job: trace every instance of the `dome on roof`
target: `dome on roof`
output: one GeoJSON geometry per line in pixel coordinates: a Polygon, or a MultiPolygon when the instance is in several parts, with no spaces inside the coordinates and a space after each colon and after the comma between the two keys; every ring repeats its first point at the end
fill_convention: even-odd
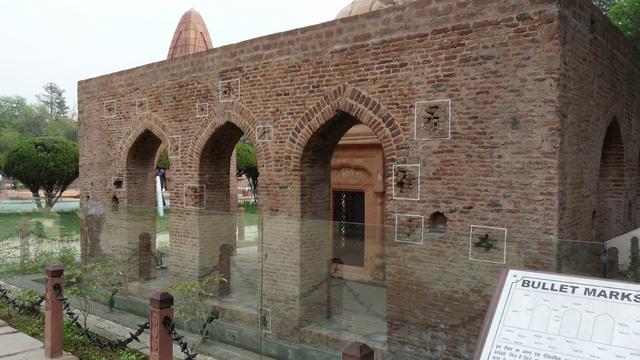
{"type": "Polygon", "coordinates": [[[410,2],[414,1],[416,0],[354,0],[348,5],[340,11],[336,17],[337,19],[366,13],[399,5],[403,5],[410,2]]]}
{"type": "Polygon", "coordinates": [[[167,59],[171,59],[185,55],[191,54],[213,48],[212,42],[208,30],[204,21],[199,12],[192,8],[183,14],[175,31],[169,50],[167,59]]]}

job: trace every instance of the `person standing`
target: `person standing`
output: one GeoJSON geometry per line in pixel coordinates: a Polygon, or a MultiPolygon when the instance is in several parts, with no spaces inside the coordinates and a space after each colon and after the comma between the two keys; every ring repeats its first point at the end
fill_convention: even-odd
{"type": "Polygon", "coordinates": [[[167,191],[167,185],[166,170],[162,168],[159,169],[159,174],[160,178],[161,186],[163,192],[167,191]]]}

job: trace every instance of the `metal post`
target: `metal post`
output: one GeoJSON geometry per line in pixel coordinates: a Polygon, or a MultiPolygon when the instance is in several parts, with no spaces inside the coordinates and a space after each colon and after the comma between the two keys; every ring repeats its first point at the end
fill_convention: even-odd
{"type": "Polygon", "coordinates": [[[63,303],[57,297],[54,287],[59,288],[59,293],[63,295],[63,269],[60,265],[51,266],[46,269],[45,300],[45,354],[46,358],[51,359],[58,358],[63,356],[63,303]]]}
{"type": "Polygon", "coordinates": [[[150,319],[150,351],[149,360],[173,360],[173,337],[163,323],[165,318],[168,317],[173,321],[173,309],[174,299],[172,295],[166,292],[155,292],[150,299],[151,308],[150,319]]]}
{"type": "Polygon", "coordinates": [[[374,352],[368,345],[358,342],[354,342],[349,345],[343,352],[342,360],[374,360],[374,352]]]}

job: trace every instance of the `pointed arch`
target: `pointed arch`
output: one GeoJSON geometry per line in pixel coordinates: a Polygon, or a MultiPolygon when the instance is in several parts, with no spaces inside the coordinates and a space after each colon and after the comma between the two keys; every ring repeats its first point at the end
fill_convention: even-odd
{"type": "Polygon", "coordinates": [[[594,224],[596,241],[606,241],[624,232],[625,212],[626,185],[625,176],[625,151],[623,137],[618,119],[614,118],[609,124],[604,134],[604,138],[601,143],[600,161],[597,180],[597,201],[595,207],[595,211],[594,224]]]}
{"type": "Polygon", "coordinates": [[[238,101],[233,102],[222,103],[219,108],[220,116],[215,112],[211,115],[204,117],[203,120],[196,130],[197,135],[190,145],[189,152],[190,156],[196,161],[196,166],[199,166],[199,160],[206,145],[216,131],[227,123],[233,124],[243,132],[243,136],[247,136],[256,149],[259,165],[267,167],[270,150],[269,143],[257,141],[256,132],[256,127],[258,123],[254,114],[238,101]]]}
{"type": "MultiPolygon", "coordinates": [[[[146,116],[138,121],[136,121],[127,127],[123,133],[122,140],[117,144],[115,148],[117,156],[116,165],[116,169],[121,175],[125,172],[127,157],[132,146],[145,131],[147,131],[159,138],[164,146],[168,143],[169,127],[163,120],[157,117],[150,116],[146,116]]],[[[154,158],[158,154],[153,154],[154,158]]]]}
{"type": "Polygon", "coordinates": [[[362,91],[348,84],[343,84],[326,93],[319,101],[310,108],[293,127],[288,137],[287,146],[292,157],[291,165],[295,167],[299,166],[303,151],[309,140],[321,127],[335,116],[337,111],[346,113],[356,118],[372,130],[382,145],[385,156],[385,164],[391,164],[396,163],[398,159],[404,158],[407,154],[401,150],[407,142],[405,135],[398,123],[391,114],[380,102],[362,91]]]}

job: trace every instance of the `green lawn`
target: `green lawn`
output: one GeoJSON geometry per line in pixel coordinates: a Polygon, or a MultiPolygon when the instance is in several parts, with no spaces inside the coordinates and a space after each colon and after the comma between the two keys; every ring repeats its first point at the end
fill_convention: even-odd
{"type": "Polygon", "coordinates": [[[238,207],[243,207],[245,210],[245,226],[254,226],[258,224],[258,204],[253,202],[244,202],[238,204],[238,207]]]}
{"type": "Polygon", "coordinates": [[[59,212],[36,212],[12,213],[0,213],[0,241],[10,237],[17,237],[20,231],[22,222],[26,220],[29,230],[52,238],[73,238],[79,236],[80,222],[79,211],[59,212]]]}

